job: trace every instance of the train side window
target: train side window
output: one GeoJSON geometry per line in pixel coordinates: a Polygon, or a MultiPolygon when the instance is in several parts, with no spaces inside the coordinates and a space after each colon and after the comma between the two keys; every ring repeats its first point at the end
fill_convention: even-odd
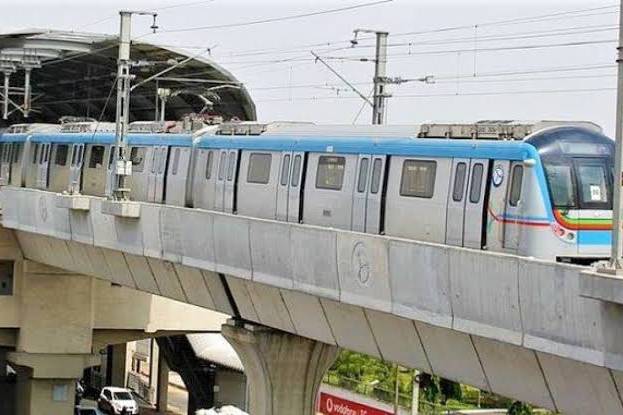
{"type": "Polygon", "coordinates": [[[55,160],[55,164],[59,166],[65,166],[67,162],[69,147],[69,146],[64,144],[62,145],[57,145],[56,149],[55,160]]]}
{"type": "MultiPolygon", "coordinates": [[[[247,183],[265,184],[269,183],[272,155],[267,153],[251,153],[249,159],[249,163],[247,175],[247,183]]],[[[230,159],[230,166],[232,163],[230,159]]]]}
{"type": "Polygon", "coordinates": [[[205,172],[205,177],[208,181],[210,179],[212,174],[213,156],[213,151],[208,151],[206,159],[205,172]]]}
{"type": "Polygon", "coordinates": [[[369,160],[368,158],[364,158],[361,160],[360,167],[358,181],[357,191],[360,193],[364,192],[366,187],[367,178],[368,174],[369,160]]]}
{"type": "Polygon", "coordinates": [[[297,187],[299,183],[300,174],[302,158],[300,155],[296,155],[294,159],[293,167],[292,172],[291,186],[293,187],[297,187]]]}
{"type": "Polygon", "coordinates": [[[463,162],[457,163],[454,181],[453,194],[453,201],[457,202],[461,202],[463,198],[463,192],[465,184],[467,165],[463,162]]]}
{"type": "Polygon", "coordinates": [[[225,152],[221,152],[220,160],[219,163],[219,167],[218,180],[222,180],[225,178],[226,160],[226,154],[225,152]]]}
{"type": "Polygon", "coordinates": [[[227,177],[227,181],[232,181],[233,179],[234,173],[234,169],[236,154],[235,152],[230,152],[229,157],[228,166],[227,177]]]}
{"type": "Polygon", "coordinates": [[[98,168],[98,164],[101,168],[104,158],[104,146],[95,145],[97,146],[92,146],[91,151],[89,163],[89,168],[98,168]]]}
{"type": "Polygon", "coordinates": [[[83,162],[83,160],[85,149],[84,145],[80,145],[77,149],[78,154],[77,157],[77,166],[81,166],[83,162]]]}
{"type": "Polygon", "coordinates": [[[345,157],[329,156],[320,156],[319,158],[316,179],[316,188],[320,189],[337,190],[341,190],[342,187],[345,169],[345,157]]]}
{"type": "Polygon", "coordinates": [[[35,144],[34,146],[33,153],[32,164],[36,164],[37,163],[37,159],[39,150],[39,144],[35,144]]]}
{"type": "Polygon", "coordinates": [[[178,167],[179,167],[180,153],[180,148],[176,148],[174,154],[173,165],[172,169],[172,173],[173,175],[177,175],[178,167]]]}
{"type": "Polygon", "coordinates": [[[283,186],[287,185],[288,180],[288,176],[290,165],[290,155],[285,155],[283,161],[281,175],[280,184],[283,186]]]}
{"type": "Polygon", "coordinates": [[[400,189],[400,195],[403,196],[425,198],[432,198],[434,193],[437,163],[434,161],[412,160],[405,160],[403,165],[400,189]]]}
{"type": "Polygon", "coordinates": [[[45,144],[41,144],[40,147],[38,163],[41,164],[43,163],[47,147],[47,145],[45,144]]]}
{"type": "Polygon", "coordinates": [[[373,165],[371,185],[370,192],[373,194],[377,194],[380,188],[382,168],[382,160],[378,158],[374,160],[373,165]]]}
{"type": "Polygon", "coordinates": [[[521,196],[521,192],[523,177],[523,166],[519,165],[514,165],[512,173],[512,182],[511,186],[509,202],[510,206],[515,207],[517,206],[520,200],[521,196]]]}
{"type": "Polygon", "coordinates": [[[14,144],[13,159],[13,163],[17,163],[19,160],[21,156],[22,149],[23,147],[21,143],[17,143],[19,144],[14,144]]]}
{"type": "Polygon", "coordinates": [[[472,171],[470,190],[470,203],[478,203],[480,199],[482,187],[482,178],[484,169],[483,164],[478,163],[473,166],[472,171]]]}
{"type": "Polygon", "coordinates": [[[146,151],[146,147],[132,147],[131,152],[130,158],[132,163],[132,172],[143,172],[144,168],[144,160],[146,151]]]}

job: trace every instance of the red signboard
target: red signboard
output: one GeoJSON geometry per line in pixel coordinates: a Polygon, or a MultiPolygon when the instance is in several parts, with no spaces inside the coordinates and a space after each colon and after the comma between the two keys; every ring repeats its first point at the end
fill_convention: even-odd
{"type": "Polygon", "coordinates": [[[320,392],[319,408],[319,412],[326,415],[393,415],[393,413],[385,411],[338,397],[324,392],[320,392]]]}

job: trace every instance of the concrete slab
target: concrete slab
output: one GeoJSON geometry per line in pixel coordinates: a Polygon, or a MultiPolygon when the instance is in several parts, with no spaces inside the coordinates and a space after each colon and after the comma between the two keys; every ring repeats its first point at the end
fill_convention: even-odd
{"type": "Polygon", "coordinates": [[[141,209],[141,217],[140,221],[141,229],[144,251],[143,255],[153,258],[161,259],[163,250],[160,235],[160,214],[161,206],[153,204],[146,204],[144,203],[141,209]]]}
{"type": "Polygon", "coordinates": [[[327,299],[320,299],[320,301],[338,346],[372,356],[382,358],[381,354],[365,314],[362,308],[342,303],[327,299]]]}
{"type": "Polygon", "coordinates": [[[102,252],[111,272],[112,282],[116,283],[123,286],[131,288],[136,288],[136,284],[134,280],[131,272],[125,260],[124,254],[120,251],[107,249],[108,248],[102,248],[102,252]]]}
{"type": "Polygon", "coordinates": [[[389,266],[393,305],[393,313],[407,318],[445,327],[452,327],[452,311],[449,297],[450,293],[447,249],[440,246],[391,240],[389,246],[389,266]]]}
{"type": "Polygon", "coordinates": [[[420,336],[423,346],[432,368],[434,374],[442,377],[471,385],[483,390],[490,390],[489,384],[483,371],[480,359],[468,334],[462,333],[449,329],[433,326],[415,321],[415,326],[420,336]]]}
{"type": "Polygon", "coordinates": [[[67,246],[71,255],[72,255],[74,266],[75,264],[76,271],[86,275],[92,275],[94,271],[91,266],[91,263],[88,257],[87,251],[85,245],[74,241],[67,241],[67,246]]]}
{"type": "Polygon", "coordinates": [[[219,242],[215,246],[216,268],[217,272],[246,279],[252,279],[252,268],[249,237],[249,225],[247,219],[223,214],[214,214],[213,218],[214,222],[214,239],[219,242]]]}
{"type": "Polygon", "coordinates": [[[367,318],[382,355],[385,360],[395,362],[407,367],[421,370],[427,373],[431,373],[432,369],[424,351],[421,341],[414,325],[413,321],[400,317],[385,313],[371,310],[364,310],[367,318]]]}
{"type": "Polygon", "coordinates": [[[200,268],[209,271],[216,271],[215,256],[215,252],[213,228],[213,218],[211,213],[202,210],[192,209],[185,210],[184,220],[180,224],[183,230],[183,252],[182,263],[188,266],[200,268]]]}
{"type": "Polygon", "coordinates": [[[292,227],[291,232],[291,249],[293,272],[293,288],[307,293],[337,300],[339,299],[339,287],[336,252],[336,235],[330,230],[313,227],[292,227]]]}
{"type": "Polygon", "coordinates": [[[518,345],[522,342],[522,329],[519,305],[518,280],[518,261],[516,257],[498,254],[492,254],[484,256],[478,251],[454,248],[448,249],[450,264],[450,280],[452,308],[454,316],[453,327],[457,330],[518,345]]]}
{"type": "Polygon", "coordinates": [[[115,216],[102,214],[101,209],[102,199],[92,199],[92,208],[91,219],[93,230],[93,236],[94,234],[93,242],[95,246],[113,249],[117,248],[117,237],[115,225],[115,216]]]}
{"type": "Polygon", "coordinates": [[[183,290],[190,303],[211,309],[215,308],[214,302],[204,280],[200,270],[195,268],[188,267],[180,264],[175,264],[174,266],[183,290]]]}
{"type": "Polygon", "coordinates": [[[256,311],[251,297],[249,293],[244,279],[242,279],[230,276],[225,276],[226,280],[241,317],[254,322],[260,323],[260,319],[256,311]]]}
{"type": "Polygon", "coordinates": [[[161,294],[156,282],[156,281],[146,257],[128,254],[124,254],[126,262],[132,275],[134,281],[138,290],[158,295],[161,294]]]}
{"type": "Polygon", "coordinates": [[[179,281],[174,266],[171,262],[161,260],[153,258],[146,258],[149,264],[160,292],[162,296],[184,302],[188,301],[186,297],[179,281]]]}
{"type": "Polygon", "coordinates": [[[472,336],[473,343],[477,351],[493,392],[505,396],[511,396],[516,399],[536,405],[540,407],[556,410],[552,397],[534,351],[517,346],[476,336],[472,336]]]}
{"type": "Polygon", "coordinates": [[[604,273],[591,270],[580,272],[580,292],[582,296],[594,299],[601,300],[618,304],[623,304],[623,276],[604,273]]]}
{"type": "Polygon", "coordinates": [[[176,263],[181,263],[184,252],[183,245],[183,240],[186,236],[182,232],[182,227],[180,226],[184,219],[186,213],[183,209],[175,207],[163,206],[160,211],[161,215],[160,220],[160,236],[162,243],[163,259],[176,263]]]}
{"type": "Polygon", "coordinates": [[[288,289],[293,287],[290,245],[290,229],[289,224],[255,220],[250,223],[250,240],[253,269],[253,280],[262,283],[288,289]]]}
{"type": "Polygon", "coordinates": [[[579,274],[584,269],[575,266],[521,258],[519,271],[520,299],[524,332],[524,346],[533,349],[598,365],[602,365],[604,361],[604,349],[603,330],[601,318],[601,305],[599,301],[581,297],[579,287],[579,274]]]}
{"type": "Polygon", "coordinates": [[[544,353],[536,352],[542,367],[558,410],[562,413],[571,415],[602,414],[618,414],[623,413],[623,406],[613,378],[608,369],[559,357],[544,353]]]}
{"type": "Polygon", "coordinates": [[[86,211],[70,211],[69,216],[70,220],[71,232],[71,236],[74,241],[86,244],[93,244],[94,242],[93,230],[91,220],[91,214],[86,211]]]}
{"type": "Polygon", "coordinates": [[[392,300],[389,276],[388,251],[388,241],[384,238],[372,238],[368,237],[362,238],[362,234],[340,233],[337,237],[337,248],[338,268],[340,287],[340,301],[373,309],[388,312],[392,312],[392,300]]]}
{"type": "Polygon", "coordinates": [[[233,317],[234,312],[228,298],[227,294],[220,277],[217,273],[209,271],[202,270],[201,274],[214,302],[215,309],[220,312],[233,317]]]}
{"type": "Polygon", "coordinates": [[[279,288],[266,285],[255,282],[246,281],[246,287],[258,317],[261,324],[295,334],[297,334],[282,296],[279,288]]]}
{"type": "Polygon", "coordinates": [[[286,290],[281,289],[281,294],[293,323],[295,330],[299,335],[329,344],[335,345],[336,341],[332,333],[324,311],[318,298],[312,295],[296,291],[286,290]]]}

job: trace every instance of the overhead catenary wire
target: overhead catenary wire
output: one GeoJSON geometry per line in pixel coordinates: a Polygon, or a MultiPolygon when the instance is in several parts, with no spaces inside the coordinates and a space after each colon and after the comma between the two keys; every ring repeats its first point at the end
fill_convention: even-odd
{"type": "Polygon", "coordinates": [[[345,12],[366,7],[370,7],[393,2],[393,0],[375,0],[375,1],[337,8],[320,10],[311,12],[260,19],[234,23],[229,23],[205,26],[163,30],[159,33],[175,33],[197,31],[220,29],[242,27],[292,20],[329,14],[345,12]]]}

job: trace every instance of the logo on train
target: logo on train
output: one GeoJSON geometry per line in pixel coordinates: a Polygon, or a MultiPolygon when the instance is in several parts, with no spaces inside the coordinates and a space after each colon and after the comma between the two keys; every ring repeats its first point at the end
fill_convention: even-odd
{"type": "Polygon", "coordinates": [[[492,180],[495,187],[499,187],[503,182],[504,178],[504,171],[503,166],[499,165],[496,165],[494,169],[492,176],[492,180]]]}
{"type": "Polygon", "coordinates": [[[370,263],[367,252],[367,249],[363,241],[358,241],[354,246],[351,260],[352,272],[356,275],[358,280],[362,285],[367,286],[371,276],[370,263]]]}

